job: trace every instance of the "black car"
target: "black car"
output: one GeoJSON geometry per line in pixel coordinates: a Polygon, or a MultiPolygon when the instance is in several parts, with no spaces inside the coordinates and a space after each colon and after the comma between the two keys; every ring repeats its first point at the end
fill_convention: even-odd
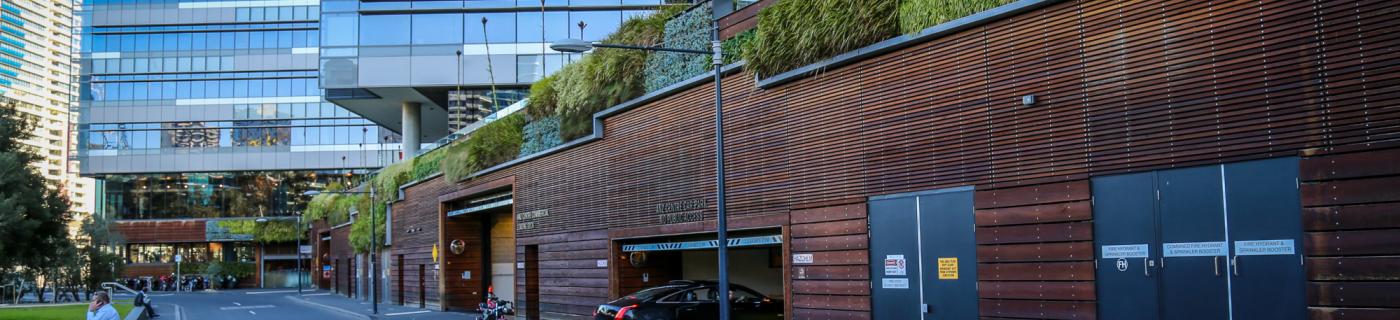
{"type": "MultiPolygon", "coordinates": [[[[704,281],[678,280],[669,282],[665,285],[649,288],[599,306],[594,315],[594,320],[616,320],[620,319],[639,320],[710,320],[719,318],[718,281],[704,281]]],[[[731,314],[732,319],[783,319],[783,305],[780,300],[772,299],[744,286],[730,284],[731,314]]]]}

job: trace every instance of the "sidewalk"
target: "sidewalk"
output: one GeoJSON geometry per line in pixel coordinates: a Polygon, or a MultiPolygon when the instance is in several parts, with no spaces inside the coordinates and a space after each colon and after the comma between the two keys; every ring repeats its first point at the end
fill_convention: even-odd
{"type": "Polygon", "coordinates": [[[455,312],[445,312],[383,303],[379,303],[379,315],[371,315],[372,307],[369,302],[353,299],[324,290],[307,290],[305,294],[299,295],[289,295],[288,298],[298,302],[326,309],[330,309],[348,314],[354,314],[364,319],[422,320],[452,319],[456,320],[467,319],[477,319],[478,314],[455,312]]]}

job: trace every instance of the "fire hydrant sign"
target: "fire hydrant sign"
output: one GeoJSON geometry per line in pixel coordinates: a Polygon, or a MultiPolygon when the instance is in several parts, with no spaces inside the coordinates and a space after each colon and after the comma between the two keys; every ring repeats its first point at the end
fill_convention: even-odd
{"type": "Polygon", "coordinates": [[[906,260],[903,255],[887,255],[884,261],[885,275],[903,276],[907,274],[906,260]]]}
{"type": "Polygon", "coordinates": [[[938,271],[938,279],[943,280],[954,280],[958,279],[958,258],[954,257],[937,259],[938,271]]]}

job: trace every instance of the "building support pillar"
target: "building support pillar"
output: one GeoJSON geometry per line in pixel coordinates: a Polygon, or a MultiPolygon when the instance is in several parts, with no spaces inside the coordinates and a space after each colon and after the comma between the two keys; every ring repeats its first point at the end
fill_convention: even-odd
{"type": "Polygon", "coordinates": [[[403,102],[401,107],[402,111],[401,129],[402,137],[402,145],[403,159],[408,159],[414,157],[420,149],[421,123],[421,103],[415,102],[403,102]]]}

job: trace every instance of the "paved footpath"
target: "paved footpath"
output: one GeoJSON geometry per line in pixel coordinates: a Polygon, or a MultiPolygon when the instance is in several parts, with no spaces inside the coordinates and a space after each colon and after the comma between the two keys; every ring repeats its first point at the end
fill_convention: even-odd
{"type": "Polygon", "coordinates": [[[301,295],[295,290],[258,289],[254,290],[233,290],[170,294],[162,292],[152,294],[153,302],[160,316],[159,320],[251,319],[286,320],[309,320],[313,319],[344,320],[379,319],[407,320],[414,319],[476,319],[476,315],[463,313],[443,312],[385,304],[381,304],[379,315],[372,315],[369,303],[336,295],[326,291],[306,290],[301,295]]]}

